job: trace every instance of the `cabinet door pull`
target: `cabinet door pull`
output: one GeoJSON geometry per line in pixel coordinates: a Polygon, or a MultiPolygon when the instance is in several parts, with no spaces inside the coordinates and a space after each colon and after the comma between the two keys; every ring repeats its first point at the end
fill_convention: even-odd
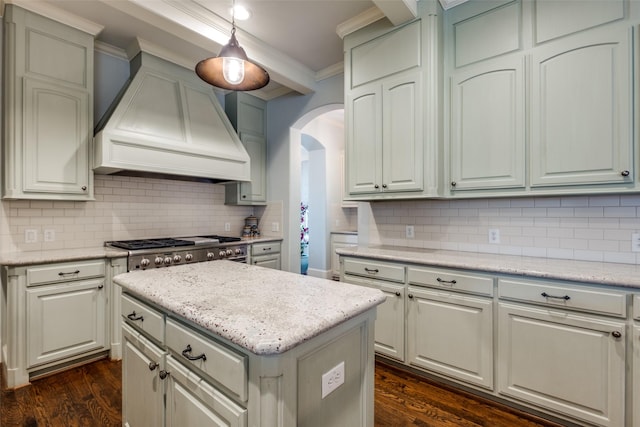
{"type": "Polygon", "coordinates": [[[151,361],[148,366],[150,371],[152,371],[159,367],[159,364],[160,363],[151,361]]]}
{"type": "Polygon", "coordinates": [[[622,333],[618,331],[614,331],[610,333],[614,338],[618,338],[617,339],[622,337],[622,333]]]}
{"type": "Polygon", "coordinates": [[[166,377],[170,375],[170,372],[169,372],[165,370],[161,370],[159,373],[159,375],[160,379],[164,380],[166,377]]]}
{"type": "Polygon", "coordinates": [[[376,274],[380,271],[377,269],[370,269],[366,267],[364,269],[367,273],[372,274],[376,274]]]}
{"type": "Polygon", "coordinates": [[[143,316],[137,316],[134,310],[133,312],[127,315],[127,318],[133,321],[139,321],[137,320],[144,321],[143,316]]]}
{"type": "Polygon", "coordinates": [[[70,275],[75,275],[80,273],[80,270],[76,270],[72,272],[59,272],[58,275],[62,277],[70,275]]]}
{"type": "Polygon", "coordinates": [[[104,288],[104,285],[101,284],[100,286],[99,284],[97,288],[100,290],[104,288]]]}
{"type": "Polygon", "coordinates": [[[188,346],[182,352],[182,356],[186,358],[191,361],[193,361],[201,359],[206,362],[206,355],[203,353],[198,356],[191,356],[190,352],[191,354],[192,349],[190,345],[186,345],[188,346]]]}
{"type": "Polygon", "coordinates": [[[436,278],[437,282],[444,284],[451,284],[453,285],[457,283],[457,282],[454,278],[454,280],[447,281],[449,280],[444,280],[439,277],[436,278]]]}
{"type": "Polygon", "coordinates": [[[545,293],[547,292],[542,292],[541,295],[542,297],[550,299],[559,299],[567,301],[570,300],[570,296],[566,295],[562,296],[556,296],[545,293]]]}
{"type": "Polygon", "coordinates": [[[628,170],[623,170],[621,173],[622,176],[625,177],[629,176],[630,175],[630,171],[628,170]]]}
{"type": "Polygon", "coordinates": [[[398,297],[402,296],[401,295],[401,293],[397,291],[396,290],[395,295],[398,297]]]}
{"type": "Polygon", "coordinates": [[[414,297],[413,294],[408,294],[408,298],[411,299],[415,298],[414,297]]]}
{"type": "Polygon", "coordinates": [[[387,184],[383,184],[382,187],[386,189],[387,188],[387,184]]]}
{"type": "Polygon", "coordinates": [[[377,185],[376,183],[374,186],[375,189],[378,189],[379,187],[378,183],[377,185]]]}
{"type": "Polygon", "coordinates": [[[87,189],[87,186],[83,186],[80,188],[84,191],[88,190],[87,189]]]}
{"type": "Polygon", "coordinates": [[[453,181],[452,180],[451,185],[452,187],[456,187],[457,186],[457,182],[453,181]]]}

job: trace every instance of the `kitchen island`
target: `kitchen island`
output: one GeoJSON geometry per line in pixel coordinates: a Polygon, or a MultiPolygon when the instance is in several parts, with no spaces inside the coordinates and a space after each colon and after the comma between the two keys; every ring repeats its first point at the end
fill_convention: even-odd
{"type": "Polygon", "coordinates": [[[374,325],[376,306],[384,301],[385,295],[377,290],[228,261],[216,261],[120,274],[114,278],[114,283],[122,287],[123,345],[123,423],[135,427],[139,425],[159,425],[164,418],[167,426],[188,425],[288,426],[373,426],[374,325]]]}

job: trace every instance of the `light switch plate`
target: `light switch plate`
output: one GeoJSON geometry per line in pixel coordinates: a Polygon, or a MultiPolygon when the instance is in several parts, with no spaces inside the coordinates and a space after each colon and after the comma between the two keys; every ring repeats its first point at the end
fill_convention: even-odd
{"type": "Polygon", "coordinates": [[[25,243],[36,243],[38,239],[38,233],[36,229],[26,229],[25,232],[25,243]]]}

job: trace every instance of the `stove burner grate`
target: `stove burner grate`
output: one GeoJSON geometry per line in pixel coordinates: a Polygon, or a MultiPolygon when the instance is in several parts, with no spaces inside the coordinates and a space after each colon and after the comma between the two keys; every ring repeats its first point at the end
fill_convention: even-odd
{"type": "Polygon", "coordinates": [[[132,250],[162,248],[194,245],[193,241],[168,238],[159,238],[157,239],[145,239],[135,240],[117,241],[111,242],[111,246],[132,250]]]}

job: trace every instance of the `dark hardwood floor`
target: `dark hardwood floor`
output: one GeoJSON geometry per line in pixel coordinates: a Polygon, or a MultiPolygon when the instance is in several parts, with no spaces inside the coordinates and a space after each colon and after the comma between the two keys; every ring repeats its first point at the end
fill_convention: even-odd
{"type": "MultiPolygon", "coordinates": [[[[0,427],[104,427],[121,425],[121,396],[120,387],[121,363],[102,360],[52,376],[33,381],[32,385],[11,391],[3,390],[0,396],[0,427]]],[[[507,427],[556,427],[557,425],[522,413],[463,392],[456,391],[377,361],[375,377],[375,427],[427,426],[431,427],[476,426],[507,427]]]]}

